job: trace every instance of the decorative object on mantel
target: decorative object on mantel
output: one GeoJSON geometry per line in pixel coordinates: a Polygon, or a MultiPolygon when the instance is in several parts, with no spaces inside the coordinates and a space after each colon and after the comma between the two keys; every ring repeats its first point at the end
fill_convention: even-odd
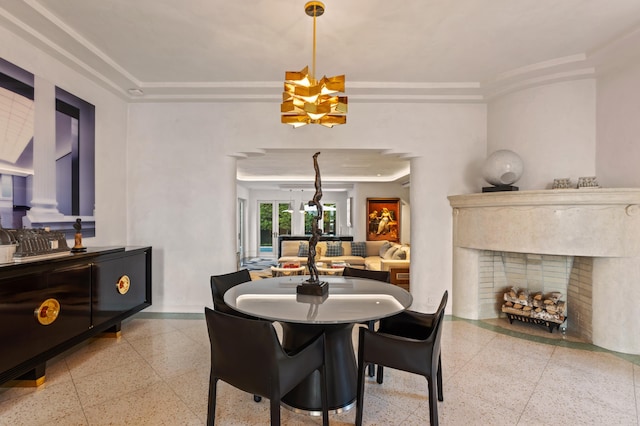
{"type": "Polygon", "coordinates": [[[577,187],[578,189],[583,188],[598,188],[600,187],[598,183],[597,179],[594,175],[593,177],[579,177],[578,179],[578,183],[577,187]]]}
{"type": "Polygon", "coordinates": [[[86,252],[87,248],[82,245],[82,235],[81,228],[82,230],[81,218],[77,218],[76,221],[73,226],[76,231],[75,234],[75,243],[71,250],[72,253],[77,253],[86,252]]]}
{"type": "Polygon", "coordinates": [[[320,281],[315,261],[316,253],[316,246],[323,231],[319,227],[319,222],[323,217],[323,207],[321,201],[322,196],[321,179],[317,158],[321,152],[316,152],[313,156],[315,175],[315,192],[312,200],[307,203],[311,206],[316,206],[317,212],[312,221],[312,234],[309,240],[309,250],[307,260],[307,266],[311,277],[305,282],[298,285],[296,289],[296,293],[302,295],[315,296],[319,296],[323,297],[327,295],[328,291],[328,283],[320,281]]]}
{"type": "Polygon", "coordinates": [[[347,96],[336,96],[340,92],[345,92],[345,75],[330,77],[323,76],[321,80],[316,80],[316,18],[324,14],[324,4],[318,1],[311,1],[305,4],[305,11],[307,15],[313,17],[313,52],[311,74],[308,70],[308,66],[298,72],[286,71],[283,96],[283,101],[281,105],[281,122],[295,127],[299,127],[309,124],[318,124],[329,127],[346,123],[347,103],[347,96]]]}
{"type": "Polygon", "coordinates": [[[492,153],[485,161],[482,170],[483,178],[489,183],[495,186],[489,187],[483,187],[481,192],[516,191],[520,188],[511,185],[519,180],[524,170],[522,159],[515,152],[508,150],[499,150],[492,153]]]}
{"type": "Polygon", "coordinates": [[[555,178],[553,184],[553,189],[567,189],[572,188],[571,178],[555,178]]]}

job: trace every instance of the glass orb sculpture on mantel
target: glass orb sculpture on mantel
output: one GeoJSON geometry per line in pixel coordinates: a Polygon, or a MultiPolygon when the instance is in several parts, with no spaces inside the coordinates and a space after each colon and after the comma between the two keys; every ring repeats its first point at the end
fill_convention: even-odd
{"type": "Polygon", "coordinates": [[[485,161],[482,170],[483,178],[494,187],[483,187],[483,192],[512,191],[517,191],[518,187],[511,185],[520,179],[524,170],[523,162],[519,155],[512,151],[508,150],[499,150],[492,153],[485,161]]]}

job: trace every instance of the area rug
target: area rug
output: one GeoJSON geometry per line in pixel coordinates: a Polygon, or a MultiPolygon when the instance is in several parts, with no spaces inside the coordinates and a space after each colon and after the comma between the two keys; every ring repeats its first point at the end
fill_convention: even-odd
{"type": "Polygon", "coordinates": [[[277,265],[277,261],[273,259],[263,258],[253,258],[251,259],[245,259],[242,264],[242,267],[247,269],[250,271],[264,270],[277,265]]]}
{"type": "Polygon", "coordinates": [[[273,274],[271,270],[272,269],[266,269],[262,270],[257,270],[249,271],[252,280],[258,280],[266,278],[272,278],[273,274]]]}

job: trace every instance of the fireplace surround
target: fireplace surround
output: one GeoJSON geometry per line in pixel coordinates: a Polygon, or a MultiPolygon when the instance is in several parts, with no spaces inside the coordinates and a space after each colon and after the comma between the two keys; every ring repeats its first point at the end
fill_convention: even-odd
{"type": "Polygon", "coordinates": [[[449,196],[449,200],[453,210],[453,314],[463,318],[473,319],[496,318],[500,314],[482,305],[488,293],[482,284],[487,251],[549,256],[561,256],[571,260],[571,267],[567,301],[569,324],[577,333],[598,346],[623,353],[640,354],[640,311],[637,307],[640,300],[640,188],[583,188],[530,191],[487,193],[449,196]]]}

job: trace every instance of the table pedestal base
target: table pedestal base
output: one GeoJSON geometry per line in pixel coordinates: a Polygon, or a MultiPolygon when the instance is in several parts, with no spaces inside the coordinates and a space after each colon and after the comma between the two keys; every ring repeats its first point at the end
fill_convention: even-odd
{"type": "MultiPolygon", "coordinates": [[[[296,324],[283,322],[283,348],[288,351],[297,349],[322,332],[325,331],[327,388],[328,398],[328,407],[330,412],[338,413],[349,410],[353,405],[356,398],[357,384],[357,365],[352,340],[353,323],[339,324],[296,324]]],[[[282,398],[283,405],[287,408],[316,415],[321,415],[321,384],[319,372],[315,372],[282,398]]]]}
{"type": "MultiPolygon", "coordinates": [[[[286,409],[293,412],[301,414],[305,414],[311,416],[318,416],[318,417],[322,416],[322,410],[315,411],[303,410],[290,406],[283,402],[281,402],[281,406],[286,409]]],[[[328,412],[330,414],[339,414],[347,412],[356,405],[355,399],[352,403],[344,407],[335,410],[329,409],[328,412]]]]}

